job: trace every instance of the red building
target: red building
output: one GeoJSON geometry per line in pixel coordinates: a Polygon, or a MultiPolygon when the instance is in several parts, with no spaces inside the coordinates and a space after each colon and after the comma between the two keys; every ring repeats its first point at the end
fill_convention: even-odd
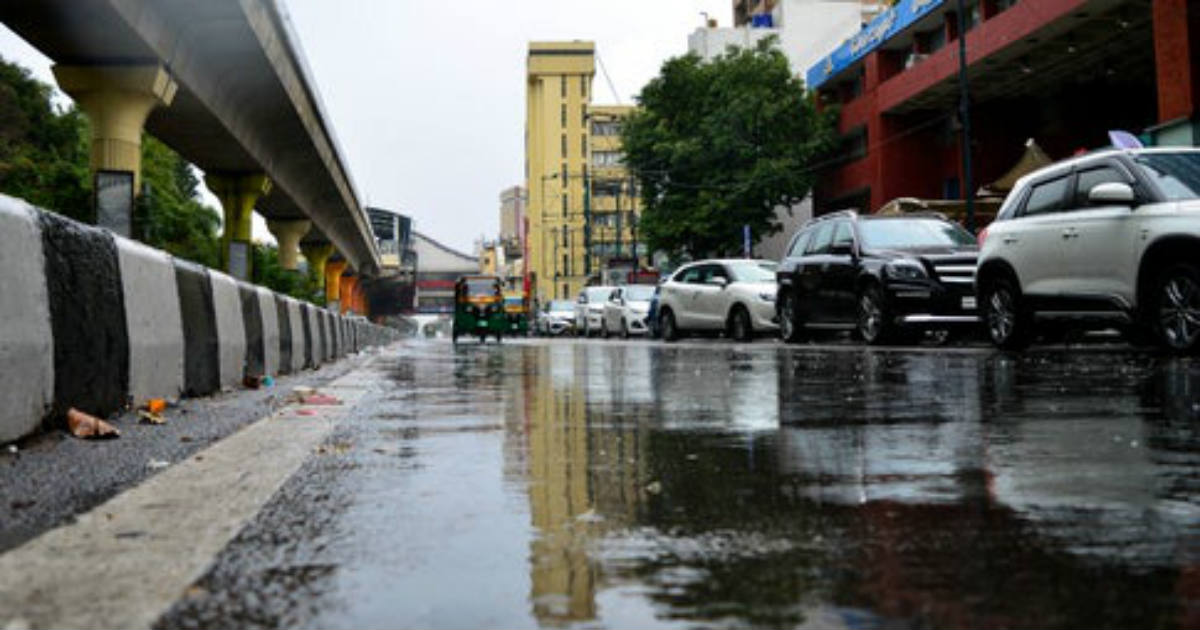
{"type": "MultiPolygon", "coordinates": [[[[1031,137],[1054,159],[1108,144],[1107,131],[1121,129],[1144,134],[1159,144],[1194,144],[1200,136],[1196,106],[1200,99],[1200,0],[973,0],[966,2],[966,34],[974,174],[972,190],[1000,178],[1020,157],[1031,137]]],[[[808,72],[807,80],[824,104],[840,106],[839,130],[844,142],[824,167],[814,196],[816,213],[849,207],[873,211],[894,197],[962,198],[964,190],[960,148],[958,20],[956,0],[900,0],[808,72]]]]}

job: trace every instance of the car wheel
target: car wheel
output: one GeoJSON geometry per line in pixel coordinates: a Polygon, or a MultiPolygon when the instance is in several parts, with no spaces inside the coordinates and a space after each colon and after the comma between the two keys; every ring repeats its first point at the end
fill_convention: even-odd
{"type": "Polygon", "coordinates": [[[622,339],[629,339],[629,331],[627,323],[625,319],[621,319],[621,328],[620,335],[622,339]]]}
{"type": "Polygon", "coordinates": [[[1157,340],[1164,348],[1173,353],[1188,353],[1196,348],[1200,339],[1200,271],[1193,265],[1184,263],[1168,267],[1159,280],[1152,312],[1155,318],[1155,328],[1157,340]]]}
{"type": "Polygon", "coordinates": [[[780,306],[779,311],[780,327],[779,327],[781,339],[788,343],[796,343],[804,340],[803,325],[798,319],[796,298],[791,291],[780,291],[780,306]]]}
{"type": "Polygon", "coordinates": [[[870,284],[859,293],[858,305],[857,333],[864,342],[871,345],[877,345],[891,343],[896,337],[894,327],[886,300],[882,290],[878,285],[870,284]]]}
{"type": "Polygon", "coordinates": [[[739,305],[734,308],[729,317],[728,328],[730,337],[737,341],[741,342],[752,341],[753,337],[753,328],[749,314],[745,308],[739,305]]]}
{"type": "Polygon", "coordinates": [[[1032,338],[1032,319],[1021,304],[1021,297],[1013,282],[1006,278],[999,278],[984,286],[980,295],[985,328],[989,338],[994,345],[1003,349],[1014,350],[1023,348],[1029,344],[1032,338]]]}
{"type": "Polygon", "coordinates": [[[665,310],[660,317],[660,326],[662,333],[662,340],[669,342],[675,342],[679,337],[679,331],[677,328],[675,319],[671,310],[665,310]]]}

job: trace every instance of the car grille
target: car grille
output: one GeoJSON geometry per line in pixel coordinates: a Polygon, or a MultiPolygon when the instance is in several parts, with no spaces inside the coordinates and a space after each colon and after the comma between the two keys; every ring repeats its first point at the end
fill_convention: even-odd
{"type": "Polygon", "coordinates": [[[938,280],[944,284],[955,286],[973,286],[976,268],[976,257],[972,256],[968,258],[958,258],[933,261],[933,268],[938,280]]]}

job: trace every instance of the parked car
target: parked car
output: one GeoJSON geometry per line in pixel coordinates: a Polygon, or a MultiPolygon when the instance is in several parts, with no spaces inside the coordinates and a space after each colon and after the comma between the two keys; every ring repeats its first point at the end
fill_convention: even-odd
{"type": "Polygon", "coordinates": [[[586,287],[581,290],[575,304],[575,333],[588,337],[601,332],[604,305],[615,287],[606,285],[599,285],[586,287]]]}
{"type": "Polygon", "coordinates": [[[979,325],[973,283],[977,257],[976,239],[962,227],[937,214],[861,215],[853,211],[842,211],[816,218],[805,225],[792,239],[777,272],[779,286],[778,309],[781,337],[788,342],[800,341],[816,330],[854,330],[866,343],[877,344],[913,340],[926,330],[979,325]]]}
{"type": "Polygon", "coordinates": [[[700,260],[682,267],[660,286],[658,316],[662,339],[671,342],[685,334],[695,332],[725,333],[738,340],[751,340],[756,333],[776,331],[774,300],[776,295],[775,271],[776,263],[771,261],[747,259],[700,260]]]}
{"type": "Polygon", "coordinates": [[[988,335],[995,345],[1011,350],[1031,343],[1037,333],[1066,325],[1087,328],[1123,328],[1137,339],[1148,338],[1175,353],[1194,352],[1200,340],[1200,179],[1200,151],[1192,149],[1160,148],[1102,151],[1051,165],[1020,178],[993,223],[979,236],[982,244],[978,273],[978,295],[988,335]]]}
{"type": "Polygon", "coordinates": [[[538,334],[546,336],[557,336],[572,333],[574,329],[575,314],[574,309],[574,303],[568,300],[552,300],[539,312],[536,324],[536,330],[538,334]]]}
{"type": "Polygon", "coordinates": [[[627,338],[631,335],[645,335],[648,330],[648,313],[651,299],[656,289],[653,285],[623,285],[614,289],[604,306],[603,313],[602,336],[607,337],[611,334],[619,335],[623,338],[627,338]]]}

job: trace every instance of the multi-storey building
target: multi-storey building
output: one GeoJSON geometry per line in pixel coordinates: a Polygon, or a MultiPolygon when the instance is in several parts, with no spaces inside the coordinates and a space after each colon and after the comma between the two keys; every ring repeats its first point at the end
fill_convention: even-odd
{"type": "Polygon", "coordinates": [[[502,191],[500,198],[501,205],[500,210],[500,240],[507,243],[513,242],[518,244],[522,241],[524,229],[522,225],[526,218],[526,212],[528,205],[528,197],[526,189],[520,186],[513,186],[502,191]]]}
{"type": "Polygon", "coordinates": [[[640,208],[635,179],[624,164],[620,136],[622,120],[634,110],[632,106],[594,105],[589,108],[589,163],[590,172],[588,194],[585,198],[586,232],[593,275],[606,284],[621,284],[627,281],[629,272],[640,269],[640,262],[650,257],[645,245],[638,243],[637,223],[640,217],[640,208]]]}
{"type": "Polygon", "coordinates": [[[591,266],[585,254],[585,237],[583,209],[587,178],[588,112],[595,69],[593,42],[567,42],[533,42],[529,44],[527,64],[526,161],[526,188],[529,195],[527,248],[528,256],[527,267],[532,293],[540,302],[573,296],[585,283],[591,266]]]}
{"type": "Polygon", "coordinates": [[[807,83],[825,103],[840,105],[841,151],[827,160],[815,194],[816,213],[851,207],[872,211],[898,197],[958,199],[1000,179],[1021,158],[1031,137],[1054,159],[1109,144],[1109,130],[1129,130],[1159,144],[1196,144],[1200,137],[1200,43],[1200,5],[1182,0],[966,0],[961,29],[955,0],[901,0],[858,33],[830,51],[807,71],[807,83]],[[969,98],[971,177],[967,179],[961,140],[964,118],[960,115],[959,38],[965,44],[969,98]]]}

